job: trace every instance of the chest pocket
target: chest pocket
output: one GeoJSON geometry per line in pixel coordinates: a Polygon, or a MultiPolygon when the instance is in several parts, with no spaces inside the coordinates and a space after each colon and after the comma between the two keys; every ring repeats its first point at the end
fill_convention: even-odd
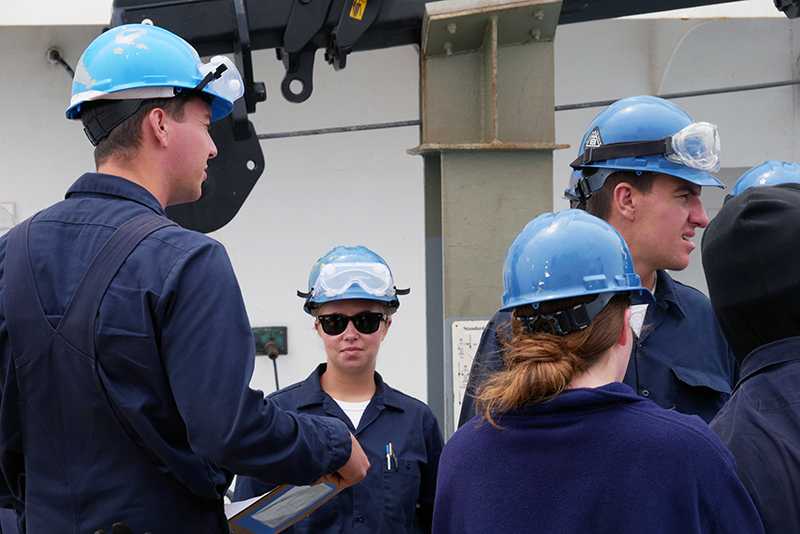
{"type": "Polygon", "coordinates": [[[673,398],[676,410],[682,413],[698,415],[708,424],[729,398],[731,394],[731,387],[726,378],[719,375],[678,366],[671,366],[670,368],[675,378],[673,385],[673,398]]]}
{"type": "Polygon", "coordinates": [[[405,525],[412,525],[417,524],[416,511],[416,505],[419,495],[421,474],[418,462],[397,457],[397,469],[389,470],[383,469],[384,514],[390,523],[399,523],[405,525]]]}

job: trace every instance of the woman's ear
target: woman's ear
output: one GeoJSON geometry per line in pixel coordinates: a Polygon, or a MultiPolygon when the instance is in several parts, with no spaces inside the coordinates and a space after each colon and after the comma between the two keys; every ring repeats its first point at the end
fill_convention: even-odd
{"type": "Polygon", "coordinates": [[[389,315],[386,320],[385,323],[386,326],[383,332],[381,339],[382,342],[385,338],[389,328],[391,326],[392,320],[391,315],[389,315]]]}
{"type": "Polygon", "coordinates": [[[322,334],[323,334],[319,320],[315,317],[314,327],[318,335],[322,338],[322,334]]]}
{"type": "Polygon", "coordinates": [[[626,308],[624,315],[624,321],[621,330],[620,334],[617,340],[617,344],[618,344],[622,347],[631,346],[633,339],[633,335],[632,330],[630,326],[630,320],[632,312],[630,308],[626,308]]]}

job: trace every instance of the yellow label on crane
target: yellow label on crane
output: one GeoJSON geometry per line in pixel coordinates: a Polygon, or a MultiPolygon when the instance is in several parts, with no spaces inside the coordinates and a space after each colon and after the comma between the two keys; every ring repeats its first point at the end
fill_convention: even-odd
{"type": "Polygon", "coordinates": [[[362,19],[367,4],[367,0],[353,0],[353,4],[350,13],[350,17],[358,20],[362,19]]]}

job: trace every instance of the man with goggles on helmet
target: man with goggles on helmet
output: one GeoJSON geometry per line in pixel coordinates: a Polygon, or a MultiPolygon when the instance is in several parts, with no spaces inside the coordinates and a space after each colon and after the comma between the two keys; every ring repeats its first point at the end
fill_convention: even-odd
{"type": "MultiPolygon", "coordinates": [[[[306,380],[271,394],[270,399],[284,409],[299,413],[326,416],[344,421],[357,437],[370,461],[370,468],[365,479],[355,486],[346,489],[286,531],[297,533],[430,533],[438,461],[444,443],[435,416],[424,403],[388,386],[375,369],[380,345],[392,323],[392,316],[399,306],[398,295],[408,294],[409,290],[396,289],[388,266],[380,256],[363,246],[351,247],[338,246],[318,260],[309,274],[308,292],[297,292],[305,301],[304,310],[315,317],[315,328],[323,343],[328,358],[306,380]]],[[[241,500],[264,494],[272,487],[250,478],[236,478],[235,499],[241,500]]]]}
{"type": "MultiPolygon", "coordinates": [[[[631,323],[637,337],[624,382],[662,407],[696,415],[709,422],[727,400],[738,378],[739,368],[720,330],[707,297],[695,289],[673,280],[666,270],[683,270],[688,266],[690,253],[697,247],[692,241],[697,228],[703,228],[710,222],[699,198],[703,186],[725,186],[708,172],[719,170],[719,141],[715,126],[708,123],[696,123],[677,105],[657,97],[635,96],[618,101],[600,113],[589,126],[581,144],[578,158],[572,163],[572,177],[565,194],[572,207],[584,209],[606,221],[619,231],[629,245],[636,271],[645,286],[653,292],[656,303],[634,307],[631,323]]],[[[487,374],[502,367],[497,336],[498,325],[508,324],[508,317],[501,312],[492,319],[483,334],[458,423],[462,424],[474,415],[474,393],[487,374]]]]}
{"type": "Polygon", "coordinates": [[[135,24],[111,28],[88,45],[77,66],[67,118],[80,119],[95,151],[96,172],[85,173],[67,190],[66,199],[32,216],[0,239],[0,506],[16,508],[24,517],[27,532],[94,532],[121,521],[133,532],[230,533],[222,499],[236,472],[273,483],[311,484],[321,480],[345,487],[364,477],[369,464],[357,441],[341,420],[286,413],[249,386],[254,365],[255,345],[238,284],[224,246],[204,235],[180,228],[166,218],[165,207],[199,199],[208,161],[218,153],[207,127],[230,112],[242,92],[242,81],[232,62],[220,56],[205,64],[185,40],[159,27],[135,24]]]}

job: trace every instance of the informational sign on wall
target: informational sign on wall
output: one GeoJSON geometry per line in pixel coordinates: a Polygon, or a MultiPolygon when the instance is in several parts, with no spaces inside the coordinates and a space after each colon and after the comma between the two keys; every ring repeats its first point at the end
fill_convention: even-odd
{"type": "Polygon", "coordinates": [[[478,320],[468,320],[456,320],[452,323],[451,328],[453,403],[453,412],[456,423],[460,413],[463,399],[466,390],[473,361],[484,329],[489,320],[484,319],[478,320]]]}

